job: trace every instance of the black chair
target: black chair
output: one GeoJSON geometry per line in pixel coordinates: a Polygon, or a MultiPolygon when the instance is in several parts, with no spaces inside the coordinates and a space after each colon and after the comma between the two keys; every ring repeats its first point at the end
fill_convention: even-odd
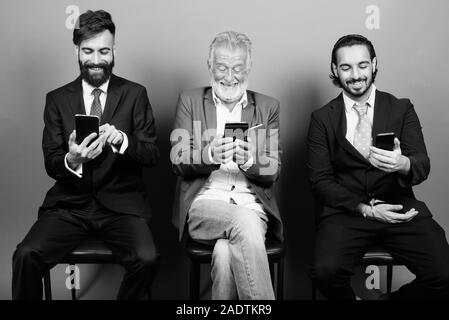
{"type": "MultiPolygon", "coordinates": [[[[387,268],[387,294],[391,293],[392,282],[393,270],[393,266],[403,264],[399,260],[394,258],[386,251],[382,248],[377,246],[371,248],[366,252],[362,258],[357,264],[359,266],[367,266],[371,265],[386,266],[387,268]]],[[[312,281],[312,300],[316,300],[316,282],[314,278],[312,281]]]]}
{"type": "MultiPolygon", "coordinates": [[[[213,247],[205,244],[199,243],[189,238],[186,243],[186,251],[187,255],[190,259],[190,282],[189,286],[190,294],[190,300],[199,300],[200,284],[200,268],[201,264],[211,264],[213,247]]],[[[269,239],[265,244],[270,267],[270,271],[273,288],[276,288],[276,297],[278,301],[283,299],[284,262],[285,248],[284,243],[278,240],[273,240],[269,239]],[[277,278],[275,284],[275,263],[277,266],[277,278]]]]}
{"type": "MultiPolygon", "coordinates": [[[[104,242],[98,239],[92,237],[85,240],[79,245],[69,254],[60,261],[60,264],[68,264],[73,267],[77,264],[115,264],[119,263],[118,257],[112,253],[112,252],[109,248],[105,246],[104,242]]],[[[52,300],[51,288],[50,271],[49,269],[44,276],[43,280],[44,282],[44,292],[46,300],[52,300]]],[[[76,300],[76,289],[73,285],[71,292],[72,300],[76,300]]],[[[151,291],[149,287],[149,298],[151,298],[151,291]]],[[[73,268],[71,268],[72,272],[73,274],[73,268]]]]}

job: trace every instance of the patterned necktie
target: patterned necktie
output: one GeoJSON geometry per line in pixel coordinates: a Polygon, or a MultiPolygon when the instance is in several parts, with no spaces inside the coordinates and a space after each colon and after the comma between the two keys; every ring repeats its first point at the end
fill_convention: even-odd
{"type": "Polygon", "coordinates": [[[98,116],[101,120],[102,110],[100,100],[99,98],[103,90],[96,88],[92,91],[93,96],[94,94],[94,99],[91,106],[90,115],[93,115],[98,116]]]}
{"type": "Polygon", "coordinates": [[[363,105],[354,105],[353,108],[358,112],[359,120],[355,130],[353,146],[366,158],[368,158],[370,152],[369,148],[372,144],[372,137],[371,133],[372,129],[370,120],[367,113],[368,109],[368,105],[366,103],[363,105]]]}

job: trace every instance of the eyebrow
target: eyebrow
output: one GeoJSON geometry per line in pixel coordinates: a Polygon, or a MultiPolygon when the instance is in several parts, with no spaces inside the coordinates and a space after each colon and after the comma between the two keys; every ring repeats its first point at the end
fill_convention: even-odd
{"type": "MultiPolygon", "coordinates": [[[[369,63],[367,64],[372,63],[368,60],[364,60],[359,62],[355,63],[358,65],[365,63],[369,63]]],[[[351,66],[351,64],[347,63],[341,63],[339,64],[340,68],[342,66],[351,66]]]]}
{"type": "MultiPolygon", "coordinates": [[[[94,48],[88,47],[81,47],[81,50],[95,50],[94,48]]],[[[99,49],[97,50],[99,51],[108,50],[112,50],[111,49],[110,47],[104,47],[99,49]]]]}

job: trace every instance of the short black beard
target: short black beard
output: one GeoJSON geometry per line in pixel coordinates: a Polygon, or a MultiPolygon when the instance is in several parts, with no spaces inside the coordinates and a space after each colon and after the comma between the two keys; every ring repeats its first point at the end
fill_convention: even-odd
{"type": "MultiPolygon", "coordinates": [[[[374,78],[372,77],[370,82],[366,90],[360,93],[355,93],[355,94],[347,89],[346,86],[347,85],[343,83],[339,77],[338,79],[339,83],[341,87],[345,92],[351,96],[357,97],[361,97],[362,96],[368,91],[369,91],[374,82],[374,78]]],[[[357,79],[357,80],[353,82],[355,82],[361,79],[357,79]]],[[[366,80],[368,80],[367,78],[366,80]]]]}
{"type": "Polygon", "coordinates": [[[111,63],[99,63],[101,64],[86,63],[84,64],[79,60],[78,59],[81,76],[85,81],[94,87],[98,87],[100,86],[107,81],[110,77],[111,76],[114,65],[114,58],[111,63]],[[93,77],[89,72],[89,68],[102,68],[103,72],[102,76],[97,76],[93,77]]]}

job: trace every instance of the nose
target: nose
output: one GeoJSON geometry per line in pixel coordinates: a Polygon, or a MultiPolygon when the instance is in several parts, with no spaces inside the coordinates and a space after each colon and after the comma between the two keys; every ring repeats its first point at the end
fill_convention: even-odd
{"type": "Polygon", "coordinates": [[[233,73],[231,68],[229,69],[228,70],[225,75],[225,78],[226,82],[231,82],[233,78],[233,73]]]}
{"type": "Polygon", "coordinates": [[[353,68],[351,73],[351,77],[354,79],[358,79],[360,76],[360,70],[357,68],[353,68]]]}
{"type": "Polygon", "coordinates": [[[97,52],[95,51],[92,56],[92,61],[94,64],[98,64],[100,60],[100,56],[99,52],[97,52]]]}

